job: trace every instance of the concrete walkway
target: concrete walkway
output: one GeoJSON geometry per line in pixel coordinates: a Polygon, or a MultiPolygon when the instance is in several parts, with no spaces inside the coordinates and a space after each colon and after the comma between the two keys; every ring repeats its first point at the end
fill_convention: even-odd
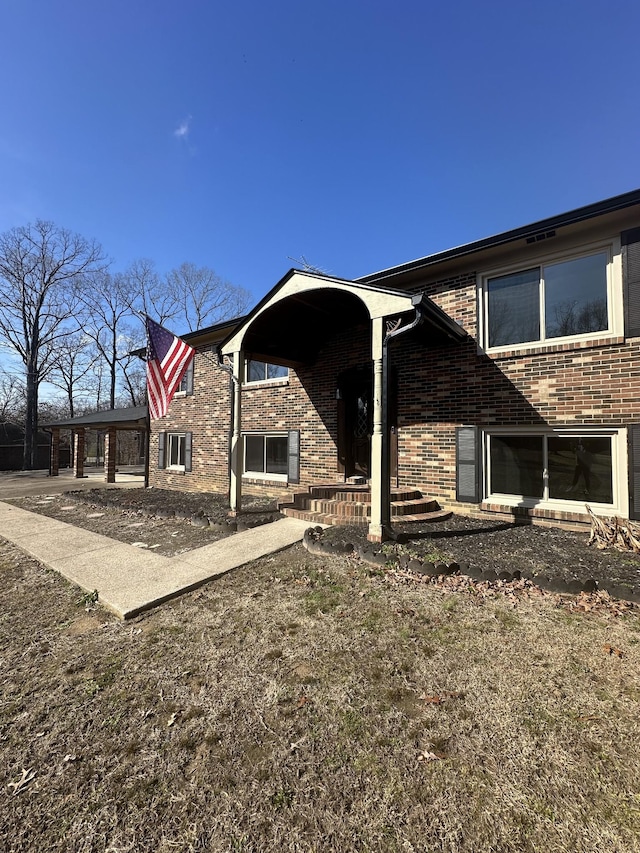
{"type": "Polygon", "coordinates": [[[0,537],[8,540],[49,568],[56,571],[88,592],[98,590],[99,602],[123,619],[131,618],[144,611],[193,589],[222,574],[259,558],[283,549],[301,540],[309,522],[287,518],[227,537],[211,544],[175,557],[164,557],[80,528],[0,502],[0,537]]]}

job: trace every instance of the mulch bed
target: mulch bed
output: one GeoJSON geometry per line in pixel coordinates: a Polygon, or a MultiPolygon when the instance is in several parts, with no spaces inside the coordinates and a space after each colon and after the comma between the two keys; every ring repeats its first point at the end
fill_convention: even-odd
{"type": "MultiPolygon", "coordinates": [[[[408,554],[422,561],[438,559],[444,562],[465,563],[482,571],[518,572],[543,578],[562,578],[565,582],[595,580],[601,588],[616,586],[631,590],[640,588],[640,555],[611,548],[603,549],[588,545],[589,531],[581,533],[550,527],[510,524],[454,514],[450,519],[428,525],[399,525],[395,527],[401,541],[386,544],[383,549],[392,557],[408,554]]],[[[371,547],[366,538],[366,527],[354,526],[328,528],[323,535],[324,542],[351,543],[356,547],[371,547]]]]}

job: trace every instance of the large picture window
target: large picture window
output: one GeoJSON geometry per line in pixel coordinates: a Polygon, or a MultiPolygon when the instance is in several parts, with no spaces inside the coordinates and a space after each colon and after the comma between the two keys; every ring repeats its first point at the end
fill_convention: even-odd
{"type": "Polygon", "coordinates": [[[488,436],[488,490],[491,495],[504,495],[534,501],[566,501],[614,505],[614,478],[615,472],[614,455],[616,434],[582,434],[571,432],[540,435],[522,434],[492,434],[488,436]]]}
{"type": "Polygon", "coordinates": [[[244,459],[245,474],[272,475],[279,477],[286,477],[288,470],[288,439],[287,435],[246,434],[245,438],[244,459]]]}
{"type": "Polygon", "coordinates": [[[484,286],[486,321],[485,336],[489,348],[589,334],[607,330],[609,326],[609,309],[607,276],[609,252],[601,251],[577,258],[555,261],[504,275],[487,277],[484,286]]]}
{"type": "Polygon", "coordinates": [[[263,362],[254,360],[247,360],[246,367],[246,383],[262,382],[270,380],[288,378],[288,368],[283,366],[263,362]]]}

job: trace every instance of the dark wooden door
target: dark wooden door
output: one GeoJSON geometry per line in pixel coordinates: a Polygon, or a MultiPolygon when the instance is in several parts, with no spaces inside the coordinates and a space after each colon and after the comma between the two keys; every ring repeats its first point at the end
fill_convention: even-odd
{"type": "Polygon", "coordinates": [[[341,374],[338,381],[339,397],[339,418],[338,455],[346,477],[355,476],[370,477],[371,439],[373,428],[372,374],[371,368],[355,368],[341,374]]]}

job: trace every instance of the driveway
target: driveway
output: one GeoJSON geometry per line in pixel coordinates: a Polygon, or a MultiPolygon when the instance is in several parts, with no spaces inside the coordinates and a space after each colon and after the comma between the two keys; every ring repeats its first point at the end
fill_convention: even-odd
{"type": "Polygon", "coordinates": [[[32,471],[8,472],[0,472],[0,500],[4,500],[26,496],[37,495],[59,494],[67,491],[84,490],[98,488],[144,488],[144,468],[140,466],[122,466],[116,474],[116,483],[106,483],[104,471],[102,468],[87,472],[85,467],[85,477],[76,479],[72,469],[61,470],[58,477],[50,477],[47,469],[32,471]]]}

